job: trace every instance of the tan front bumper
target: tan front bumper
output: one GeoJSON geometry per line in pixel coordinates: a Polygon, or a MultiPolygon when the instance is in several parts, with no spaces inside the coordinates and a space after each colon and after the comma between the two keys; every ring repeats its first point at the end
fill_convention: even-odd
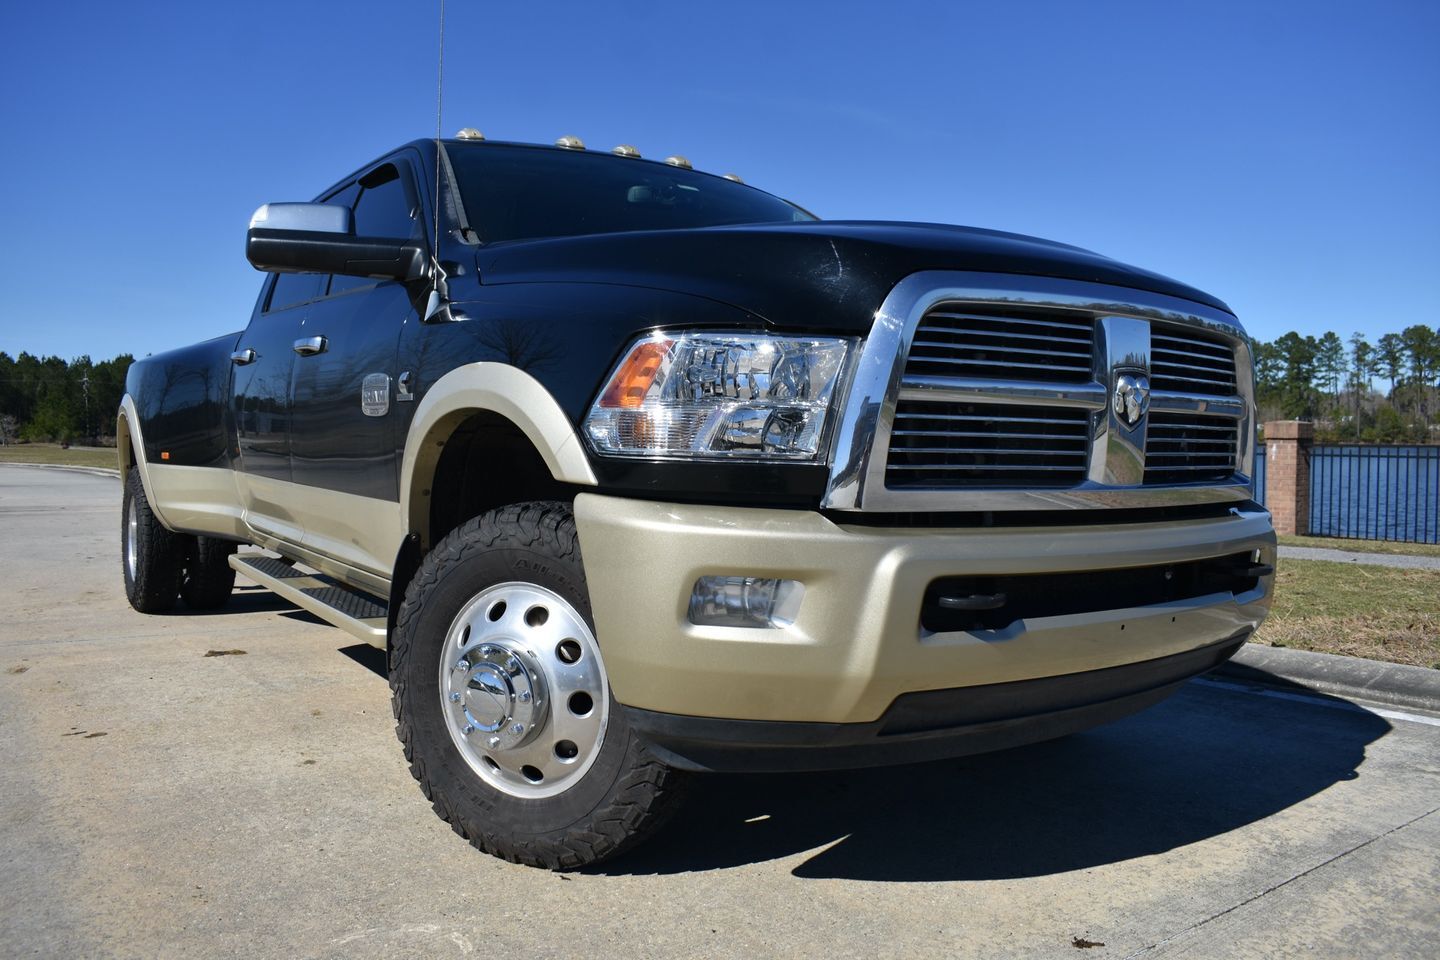
{"type": "Polygon", "coordinates": [[[623,704],[657,712],[734,719],[855,723],[874,721],[901,694],[1063,675],[1146,661],[1211,644],[1259,626],[1269,608],[1273,577],[1263,577],[1258,588],[1244,595],[1217,594],[1181,602],[1027,620],[1002,634],[958,632],[922,635],[919,623],[923,591],[935,578],[971,574],[1030,574],[1151,566],[1259,550],[1263,562],[1274,564],[1275,540],[1268,513],[1235,511],[1222,518],[1158,523],[970,529],[895,529],[842,525],[814,512],[673,504],[580,493],[574,507],[597,631],[612,689],[623,704]],[[796,579],[806,585],[803,603],[794,625],[780,630],[698,626],[688,621],[688,601],[697,578],[710,574],[796,579]]]}

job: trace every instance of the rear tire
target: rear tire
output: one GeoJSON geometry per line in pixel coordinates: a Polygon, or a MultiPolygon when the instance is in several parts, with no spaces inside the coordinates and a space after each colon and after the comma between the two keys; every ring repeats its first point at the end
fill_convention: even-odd
{"type": "Polygon", "coordinates": [[[127,598],[134,609],[147,614],[166,612],[174,607],[180,589],[182,553],[180,538],[163,526],[150,508],[138,470],[131,468],[126,479],[122,508],[121,540],[122,544],[122,563],[127,598]]]}
{"type": "Polygon", "coordinates": [[[221,608],[227,603],[233,591],[236,571],[229,566],[229,557],[237,551],[239,545],[233,541],[197,535],[187,547],[185,564],[180,594],[188,607],[199,610],[209,610],[221,608]]]}
{"type": "Polygon", "coordinates": [[[479,850],[515,862],[557,870],[575,869],[613,857],[655,832],[676,808],[684,777],[648,752],[610,692],[594,631],[573,516],[568,505],[548,502],[511,505],[489,512],[456,528],[426,556],[408,588],[392,634],[389,675],[398,734],[415,777],[437,813],[479,850]]]}

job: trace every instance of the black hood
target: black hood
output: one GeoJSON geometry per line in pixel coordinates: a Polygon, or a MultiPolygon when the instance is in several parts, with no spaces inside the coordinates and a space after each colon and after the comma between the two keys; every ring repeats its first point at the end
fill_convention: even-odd
{"type": "Polygon", "coordinates": [[[876,310],[895,283],[917,271],[946,270],[1054,277],[1129,287],[1186,299],[1230,312],[1222,301],[1177,281],[1071,246],[1016,234],[950,225],[859,221],[821,221],[610,234],[496,244],[477,251],[477,268],[483,285],[530,282],[590,282],[632,285],[689,293],[737,306],[779,326],[868,332],[876,310]]]}

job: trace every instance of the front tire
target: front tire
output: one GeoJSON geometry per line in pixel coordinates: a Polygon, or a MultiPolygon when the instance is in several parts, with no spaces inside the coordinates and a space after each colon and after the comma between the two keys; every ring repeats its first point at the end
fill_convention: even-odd
{"type": "Polygon", "coordinates": [[[412,771],[437,813],[478,849],[514,862],[560,870],[578,868],[617,855],[658,829],[675,807],[683,776],[653,756],[630,728],[623,708],[612,699],[594,629],[572,512],[561,503],[528,503],[503,507],[470,521],[450,533],[421,563],[398,613],[390,653],[390,679],[397,730],[412,771]]]}
{"type": "Polygon", "coordinates": [[[150,508],[138,470],[132,468],[127,475],[122,505],[122,562],[127,599],[135,610],[149,614],[165,612],[173,609],[179,592],[183,558],[180,538],[164,527],[150,508]]]}

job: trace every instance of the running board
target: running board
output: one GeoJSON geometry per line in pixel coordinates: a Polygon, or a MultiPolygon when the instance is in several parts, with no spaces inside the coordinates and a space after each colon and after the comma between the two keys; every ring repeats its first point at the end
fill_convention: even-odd
{"type": "Polygon", "coordinates": [[[278,558],[253,554],[231,554],[228,564],[238,573],[299,607],[365,641],[384,648],[387,638],[387,606],[372,596],[340,584],[327,576],[305,572],[278,558]]]}

